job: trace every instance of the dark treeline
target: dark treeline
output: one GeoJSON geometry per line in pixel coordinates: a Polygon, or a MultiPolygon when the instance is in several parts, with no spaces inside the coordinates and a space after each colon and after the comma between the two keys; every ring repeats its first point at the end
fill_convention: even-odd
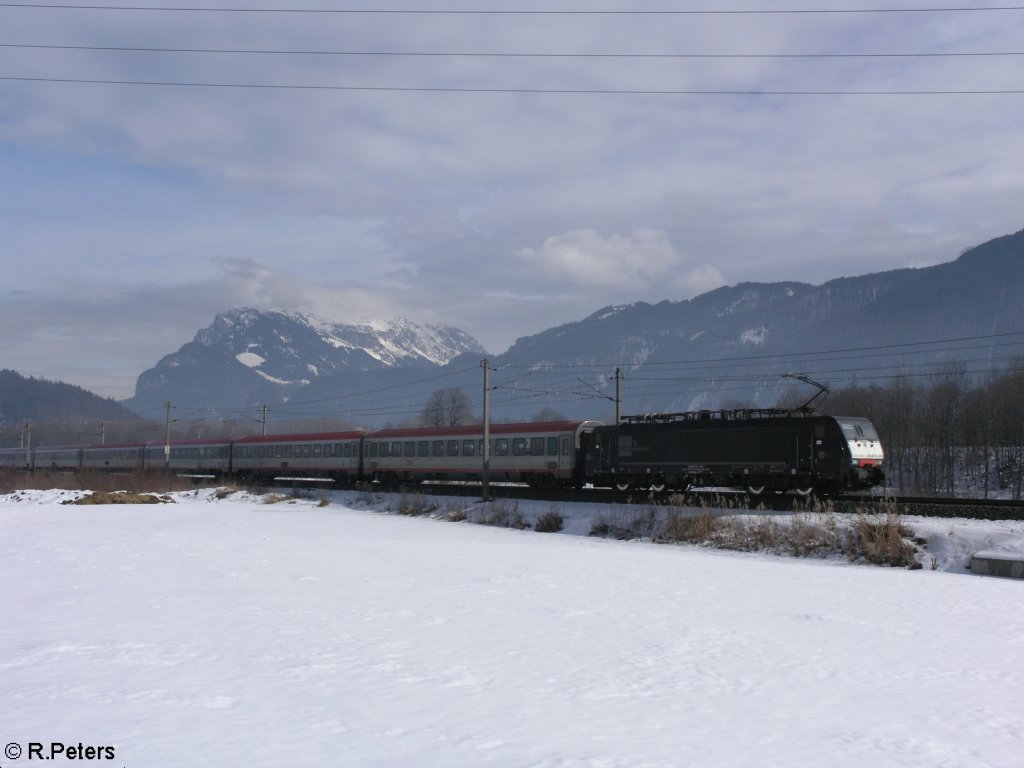
{"type": "Polygon", "coordinates": [[[982,378],[970,377],[961,366],[952,365],[929,376],[913,375],[892,377],[886,385],[852,385],[832,393],[818,410],[831,415],[865,416],[871,419],[883,440],[890,486],[898,492],[927,492],[948,495],[960,494],[986,497],[997,492],[1020,500],[1022,491],[1022,454],[1024,447],[1024,359],[1016,361],[1006,370],[982,378]]]}

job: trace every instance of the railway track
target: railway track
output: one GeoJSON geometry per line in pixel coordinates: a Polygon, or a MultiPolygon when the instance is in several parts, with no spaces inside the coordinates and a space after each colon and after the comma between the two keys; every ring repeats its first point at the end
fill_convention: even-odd
{"type": "MultiPolygon", "coordinates": [[[[492,484],[489,496],[494,499],[514,499],[564,503],[581,502],[603,504],[660,505],[679,504],[698,507],[702,506],[721,507],[737,510],[789,512],[816,511],[826,507],[840,514],[889,513],[935,517],[1001,520],[1024,520],[1024,500],[1003,500],[968,498],[866,495],[844,495],[822,498],[814,497],[804,498],[786,494],[753,496],[742,492],[722,490],[679,493],[634,491],[626,494],[608,488],[588,488],[581,491],[570,489],[538,489],[516,484],[492,484]]],[[[467,497],[481,497],[481,485],[469,483],[428,482],[424,484],[386,488],[375,484],[364,486],[367,490],[467,497]]]]}

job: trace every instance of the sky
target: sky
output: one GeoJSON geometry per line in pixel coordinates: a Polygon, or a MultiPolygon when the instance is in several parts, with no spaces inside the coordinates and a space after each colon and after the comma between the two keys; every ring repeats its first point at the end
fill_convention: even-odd
{"type": "Polygon", "coordinates": [[[1024,10],[937,11],[934,4],[899,4],[933,10],[877,12],[880,3],[736,0],[730,4],[568,0],[527,6],[495,0],[347,4],[375,12],[337,13],[342,3],[246,0],[176,4],[145,0],[129,9],[46,8],[0,3],[0,365],[27,375],[66,381],[118,399],[132,395],[136,376],[188,341],[220,312],[243,306],[311,313],[332,320],[395,317],[460,327],[497,355],[521,337],[579,319],[609,304],[684,300],[726,284],[791,280],[819,284],[833,278],[954,260],[965,248],[1024,227],[1024,163],[1019,126],[1024,124],[1024,10]],[[530,7],[567,13],[436,13],[442,10],[519,11],[530,7]],[[714,12],[650,14],[663,9],[714,12]]]}

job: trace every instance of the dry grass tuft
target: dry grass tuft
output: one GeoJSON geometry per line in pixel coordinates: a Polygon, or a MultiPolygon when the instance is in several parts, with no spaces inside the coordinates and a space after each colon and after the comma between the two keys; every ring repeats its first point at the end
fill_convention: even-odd
{"type": "Polygon", "coordinates": [[[903,525],[899,515],[891,511],[879,514],[867,514],[861,511],[847,533],[846,554],[852,562],[864,561],[876,564],[910,568],[914,569],[923,567],[918,558],[918,548],[912,540],[913,531],[903,525]]]}
{"type": "Polygon", "coordinates": [[[143,504],[174,503],[172,498],[168,496],[160,496],[153,494],[140,494],[126,491],[108,492],[96,492],[81,497],[73,501],[63,502],[68,504],[83,505],[130,504],[143,504]]]}

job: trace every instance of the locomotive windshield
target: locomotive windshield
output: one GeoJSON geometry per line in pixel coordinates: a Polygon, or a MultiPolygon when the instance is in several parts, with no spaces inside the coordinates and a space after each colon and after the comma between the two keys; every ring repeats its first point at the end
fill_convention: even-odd
{"type": "Polygon", "coordinates": [[[879,436],[870,421],[863,419],[843,419],[841,418],[837,420],[847,440],[856,440],[879,441],[879,436]]]}

